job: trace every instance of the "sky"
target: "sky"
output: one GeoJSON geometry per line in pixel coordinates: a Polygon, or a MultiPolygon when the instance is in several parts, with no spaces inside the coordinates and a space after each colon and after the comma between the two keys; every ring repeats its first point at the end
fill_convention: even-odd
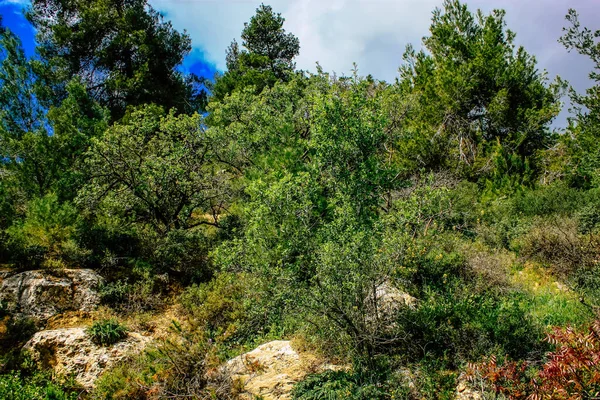
{"type": "MultiPolygon", "coordinates": [[[[186,59],[183,69],[208,77],[225,68],[225,50],[234,38],[238,39],[244,25],[262,2],[270,5],[286,19],[284,28],[299,37],[301,49],[297,62],[298,68],[314,72],[317,61],[325,71],[347,74],[355,61],[362,75],[370,74],[379,79],[393,81],[397,76],[403,53],[407,43],[420,49],[422,36],[427,36],[433,9],[442,5],[442,0],[206,0],[149,0],[152,6],[162,12],[178,30],[186,30],[192,38],[193,51],[186,59]]],[[[564,16],[571,6],[579,12],[582,25],[599,30],[600,0],[466,0],[471,11],[481,8],[486,13],[495,8],[505,8],[508,28],[517,33],[516,42],[537,57],[540,70],[547,70],[550,80],[558,75],[570,82],[576,90],[582,91],[591,85],[587,76],[593,65],[585,58],[575,53],[568,53],[557,41],[565,24],[564,16]]],[[[30,52],[33,48],[33,31],[20,14],[20,10],[27,5],[27,0],[0,0],[0,12],[3,16],[3,23],[19,35],[30,52]]],[[[555,124],[565,126],[566,109],[555,124]]]]}

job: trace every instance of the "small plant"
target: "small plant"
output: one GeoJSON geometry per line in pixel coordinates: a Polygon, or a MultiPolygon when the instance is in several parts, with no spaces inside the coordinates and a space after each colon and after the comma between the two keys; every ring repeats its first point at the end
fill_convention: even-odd
{"type": "Polygon", "coordinates": [[[467,373],[467,379],[472,382],[481,382],[492,392],[503,395],[509,399],[529,399],[536,400],[553,398],[568,400],[597,398],[600,393],[600,367],[598,361],[600,357],[600,321],[596,321],[590,328],[588,332],[581,332],[569,327],[565,329],[556,328],[547,336],[546,341],[555,346],[555,351],[547,354],[544,364],[538,369],[533,363],[508,361],[500,365],[494,356],[478,364],[470,364],[467,373]]]}
{"type": "Polygon", "coordinates": [[[387,397],[384,391],[375,384],[369,383],[361,384],[358,374],[349,373],[344,371],[327,371],[323,373],[311,375],[296,385],[293,391],[293,399],[298,400],[306,400],[329,399],[335,400],[368,399],[382,399],[387,397]]]}
{"type": "Polygon", "coordinates": [[[94,343],[104,346],[108,346],[118,342],[127,336],[127,329],[117,321],[113,319],[108,320],[103,320],[95,322],[87,331],[94,343]]]}

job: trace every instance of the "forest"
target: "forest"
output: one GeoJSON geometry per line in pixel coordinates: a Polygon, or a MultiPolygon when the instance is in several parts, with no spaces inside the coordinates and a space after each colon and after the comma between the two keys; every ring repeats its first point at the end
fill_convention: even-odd
{"type": "MultiPolygon", "coordinates": [[[[25,12],[36,33],[35,55],[26,55],[20,38],[7,27],[0,27],[0,398],[5,399],[440,399],[593,399],[600,395],[600,30],[580,25],[577,10],[565,10],[563,35],[553,39],[592,64],[589,90],[577,92],[561,77],[550,81],[531,53],[516,44],[502,9],[485,14],[458,0],[444,0],[432,13],[428,36],[406,48],[396,81],[388,82],[360,74],[358,65],[345,77],[318,68],[314,73],[295,68],[301,44],[276,9],[263,3],[226,50],[227,69],[210,80],[183,71],[180,65],[193,48],[188,34],[179,31],[145,0],[33,0],[25,12]],[[10,281],[32,272],[51,282],[79,272],[93,273],[98,304],[88,310],[68,310],[69,303],[42,318],[27,314],[25,306],[11,304],[10,281]],[[31,340],[47,331],[79,327],[99,352],[125,345],[127,337],[151,342],[107,365],[91,385],[82,384],[79,374],[55,369],[64,364],[56,354],[32,354],[31,340]],[[284,342],[312,362],[283,392],[252,392],[227,369],[231,360],[263,344],[284,342]],[[571,104],[565,130],[552,125],[567,101],[571,104]]],[[[52,303],[53,290],[32,291],[17,289],[20,302],[43,298],[40,310],[52,303]]],[[[267,372],[267,365],[258,361],[245,365],[253,377],[267,372]]]]}

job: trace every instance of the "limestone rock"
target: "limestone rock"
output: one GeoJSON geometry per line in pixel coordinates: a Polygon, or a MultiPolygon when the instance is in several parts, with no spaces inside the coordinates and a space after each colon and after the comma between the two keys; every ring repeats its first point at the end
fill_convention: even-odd
{"type": "Polygon", "coordinates": [[[456,400],[483,400],[483,396],[478,392],[471,388],[463,381],[459,381],[456,391],[456,400]]]}
{"type": "Polygon", "coordinates": [[[402,291],[394,286],[389,281],[385,281],[375,287],[373,293],[367,297],[366,301],[367,309],[366,321],[374,332],[385,332],[396,327],[396,323],[395,318],[398,311],[403,307],[416,308],[419,301],[409,294],[402,291]]]}
{"type": "Polygon", "coordinates": [[[36,333],[26,344],[22,349],[29,351],[34,361],[42,368],[51,368],[56,373],[65,375],[74,374],[77,382],[87,389],[93,388],[95,381],[105,369],[130,354],[141,352],[152,338],[129,332],[127,337],[119,342],[107,347],[97,345],[92,342],[90,336],[86,333],[85,328],[68,328],[66,329],[47,330],[36,333]]]}
{"type": "Polygon", "coordinates": [[[28,271],[0,278],[0,301],[5,302],[9,312],[43,321],[56,314],[66,311],[92,311],[98,304],[100,300],[96,289],[103,280],[95,271],[87,269],[67,269],[50,272],[43,270],[28,271]]]}
{"type": "Polygon", "coordinates": [[[412,308],[416,307],[418,300],[414,297],[407,293],[403,292],[390,284],[389,282],[384,282],[377,286],[375,292],[375,296],[379,309],[385,312],[392,312],[397,311],[400,307],[405,306],[412,308]]]}
{"type": "Polygon", "coordinates": [[[265,400],[283,400],[290,399],[294,384],[302,380],[308,374],[322,371],[326,369],[336,369],[332,366],[323,365],[317,361],[316,357],[306,353],[300,353],[294,350],[289,341],[274,341],[262,345],[247,353],[228,361],[225,367],[226,372],[230,375],[234,384],[241,392],[240,398],[247,399],[252,399],[259,397],[265,400]]]}

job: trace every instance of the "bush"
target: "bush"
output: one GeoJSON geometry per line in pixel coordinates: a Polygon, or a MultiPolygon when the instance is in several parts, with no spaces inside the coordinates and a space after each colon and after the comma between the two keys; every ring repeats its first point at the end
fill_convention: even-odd
{"type": "Polygon", "coordinates": [[[362,384],[359,375],[343,371],[327,371],[323,373],[311,375],[304,380],[295,385],[292,394],[294,400],[318,400],[322,399],[341,400],[368,400],[387,399],[388,397],[383,389],[372,383],[368,383],[362,384]]]}
{"type": "Polygon", "coordinates": [[[8,400],[74,400],[78,398],[78,393],[69,381],[65,387],[51,380],[49,376],[43,373],[39,373],[27,378],[22,377],[17,371],[9,374],[0,375],[0,398],[8,400]]]}
{"type": "Polygon", "coordinates": [[[117,321],[113,319],[103,320],[95,322],[92,326],[87,329],[87,333],[90,335],[93,342],[99,345],[105,346],[109,346],[118,342],[127,336],[127,329],[117,321]]]}
{"type": "Polygon", "coordinates": [[[536,363],[507,361],[501,364],[494,356],[478,364],[470,364],[467,373],[468,380],[485,386],[489,392],[506,396],[511,399],[591,399],[597,397],[600,392],[600,366],[598,362],[600,358],[600,321],[596,321],[587,332],[577,331],[571,328],[562,329],[556,328],[547,335],[546,341],[555,347],[554,351],[548,354],[540,368],[536,367],[536,363]]]}
{"type": "Polygon", "coordinates": [[[102,305],[107,305],[113,307],[118,306],[126,302],[130,293],[132,289],[130,284],[121,280],[113,282],[105,283],[100,286],[98,291],[102,305]]]}
{"type": "Polygon", "coordinates": [[[96,383],[96,387],[91,394],[91,399],[136,399],[159,398],[174,398],[178,397],[200,399],[232,399],[230,381],[219,369],[219,361],[214,357],[215,346],[200,332],[191,332],[183,329],[174,322],[169,337],[160,341],[156,346],[147,348],[144,353],[128,359],[114,366],[103,374],[96,383]]]}
{"type": "Polygon", "coordinates": [[[163,275],[156,275],[153,271],[152,265],[139,260],[134,260],[130,263],[134,267],[123,271],[126,278],[104,284],[98,289],[102,304],[107,305],[127,314],[158,310],[164,306],[166,302],[166,293],[168,289],[169,276],[165,274],[163,275]]]}
{"type": "Polygon", "coordinates": [[[76,240],[78,217],[76,208],[68,203],[59,203],[58,197],[54,194],[49,194],[43,197],[28,202],[25,219],[21,222],[15,223],[7,230],[9,247],[13,255],[13,262],[28,268],[37,265],[50,268],[68,266],[82,262],[90,253],[81,248],[76,240]]]}
{"type": "Polygon", "coordinates": [[[522,237],[516,240],[513,245],[518,250],[520,255],[538,262],[549,268],[551,272],[557,276],[565,278],[571,276],[579,270],[591,267],[597,263],[600,255],[600,238],[592,234],[584,236],[579,234],[577,221],[566,218],[558,219],[544,219],[536,221],[528,232],[522,237]]]}
{"type": "MultiPolygon", "coordinates": [[[[26,318],[21,318],[13,316],[6,316],[0,319],[0,355],[9,354],[15,350],[20,348],[25,342],[31,338],[36,331],[36,326],[33,320],[26,318]]],[[[2,366],[0,361],[0,363],[0,369],[2,366]]]]}
{"type": "Polygon", "coordinates": [[[219,346],[220,357],[229,358],[235,355],[240,346],[251,346],[271,338],[271,340],[280,338],[287,325],[300,322],[296,314],[288,314],[284,312],[285,302],[290,301],[279,292],[274,293],[270,291],[267,283],[255,276],[245,273],[230,273],[222,272],[209,282],[203,284],[189,286],[180,296],[179,300],[189,324],[205,334],[219,346]],[[287,318],[294,320],[288,322],[287,318]]]}
{"type": "Polygon", "coordinates": [[[496,295],[489,291],[485,293],[477,293],[472,286],[460,280],[448,281],[448,289],[442,292],[428,291],[416,309],[405,308],[398,318],[398,336],[404,338],[396,350],[410,361],[419,361],[424,358],[437,358],[447,368],[455,368],[463,361],[473,360],[497,350],[519,357],[523,357],[540,351],[539,341],[541,332],[528,315],[528,304],[524,296],[515,293],[504,296],[496,295]]]}

